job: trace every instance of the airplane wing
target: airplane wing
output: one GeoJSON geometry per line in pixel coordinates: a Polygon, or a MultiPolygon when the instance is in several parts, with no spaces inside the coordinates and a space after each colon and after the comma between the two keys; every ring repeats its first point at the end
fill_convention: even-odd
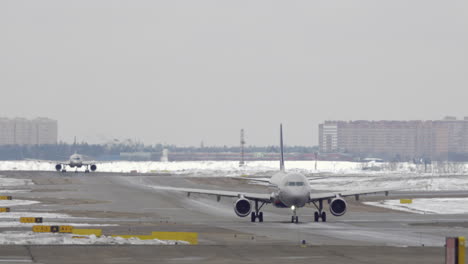
{"type": "Polygon", "coordinates": [[[185,192],[189,194],[194,193],[201,194],[214,195],[220,197],[243,197],[250,200],[257,200],[262,201],[268,203],[270,202],[270,195],[268,194],[253,193],[241,192],[230,191],[214,190],[199,189],[187,188],[181,188],[165,186],[152,186],[150,187],[154,189],[161,190],[174,191],[185,192]]]}
{"type": "Polygon", "coordinates": [[[321,193],[311,193],[309,197],[310,201],[314,201],[334,198],[338,196],[343,197],[354,196],[359,197],[357,196],[363,195],[379,193],[383,193],[387,196],[390,191],[402,190],[406,188],[404,187],[400,187],[396,188],[379,188],[362,190],[352,191],[335,192],[321,193]]]}

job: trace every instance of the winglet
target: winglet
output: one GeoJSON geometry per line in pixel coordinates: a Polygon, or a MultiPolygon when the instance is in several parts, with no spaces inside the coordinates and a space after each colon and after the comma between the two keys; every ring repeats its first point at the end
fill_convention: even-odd
{"type": "Polygon", "coordinates": [[[283,171],[285,170],[284,162],[284,158],[283,143],[283,137],[282,124],[280,124],[280,149],[281,153],[280,162],[280,170],[283,171]]]}

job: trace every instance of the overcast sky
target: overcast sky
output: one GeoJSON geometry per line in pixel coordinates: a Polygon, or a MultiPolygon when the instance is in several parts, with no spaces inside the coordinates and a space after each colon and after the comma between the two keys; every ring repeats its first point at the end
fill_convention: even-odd
{"type": "Polygon", "coordinates": [[[202,139],[206,145],[238,145],[240,128],[245,128],[248,145],[272,145],[278,143],[278,124],[284,122],[285,142],[290,145],[316,145],[318,141],[318,123],[328,119],[348,120],[363,119],[439,119],[445,115],[468,116],[468,1],[401,0],[381,1],[372,0],[276,1],[201,1],[114,1],[33,1],[5,0],[0,2],[0,117],[29,117],[46,116],[59,121],[59,139],[72,142],[74,136],[89,142],[102,142],[114,138],[134,138],[149,144],[164,143],[183,145],[199,145],[202,139]]]}

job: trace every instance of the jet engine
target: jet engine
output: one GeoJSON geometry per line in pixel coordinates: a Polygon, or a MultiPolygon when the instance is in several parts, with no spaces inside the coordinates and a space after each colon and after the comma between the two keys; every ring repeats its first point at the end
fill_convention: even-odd
{"type": "Polygon", "coordinates": [[[335,216],[340,216],[344,215],[346,211],[347,205],[345,200],[339,197],[337,197],[330,202],[329,207],[331,214],[335,216]]]}
{"type": "Polygon", "coordinates": [[[90,167],[91,171],[95,171],[97,168],[98,167],[94,164],[93,163],[90,167]]]}
{"type": "Polygon", "coordinates": [[[55,167],[55,168],[57,171],[61,171],[62,167],[62,165],[61,164],[57,164],[55,167]]]}
{"type": "Polygon", "coordinates": [[[245,217],[249,215],[252,209],[250,201],[246,199],[242,198],[240,199],[238,199],[234,204],[234,210],[236,214],[240,217],[245,217]]]}

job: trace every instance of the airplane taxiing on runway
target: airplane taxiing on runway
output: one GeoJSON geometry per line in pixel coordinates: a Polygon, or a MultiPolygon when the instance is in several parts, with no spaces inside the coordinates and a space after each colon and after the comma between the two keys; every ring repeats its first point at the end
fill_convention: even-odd
{"type": "Polygon", "coordinates": [[[254,222],[258,219],[259,222],[263,222],[263,213],[261,210],[265,204],[272,204],[276,207],[281,208],[290,208],[293,214],[291,218],[291,222],[298,223],[297,209],[303,207],[307,204],[313,204],[317,210],[314,214],[314,222],[321,220],[326,223],[327,216],[323,208],[323,202],[328,200],[330,213],[335,216],[341,216],[345,214],[347,207],[346,201],[342,198],[349,196],[353,196],[358,200],[360,195],[379,193],[383,193],[387,196],[389,191],[398,189],[373,189],[354,191],[333,192],[327,193],[314,193],[308,180],[304,175],[297,173],[289,173],[285,171],[284,162],[282,125],[280,125],[280,148],[281,152],[280,163],[280,171],[272,176],[269,181],[270,185],[275,189],[271,194],[263,193],[251,193],[231,191],[181,188],[162,186],[151,186],[155,189],[186,192],[188,196],[192,193],[212,195],[216,195],[218,200],[222,197],[229,197],[238,198],[234,203],[234,211],[240,217],[244,217],[251,216],[251,221],[254,222]]]}
{"type": "Polygon", "coordinates": [[[57,171],[66,172],[66,166],[68,166],[72,168],[77,168],[86,167],[85,172],[85,173],[89,173],[91,169],[91,171],[95,171],[97,168],[96,164],[92,162],[87,162],[83,160],[83,156],[75,152],[74,154],[70,156],[68,162],[58,163],[55,167],[57,171]]]}

